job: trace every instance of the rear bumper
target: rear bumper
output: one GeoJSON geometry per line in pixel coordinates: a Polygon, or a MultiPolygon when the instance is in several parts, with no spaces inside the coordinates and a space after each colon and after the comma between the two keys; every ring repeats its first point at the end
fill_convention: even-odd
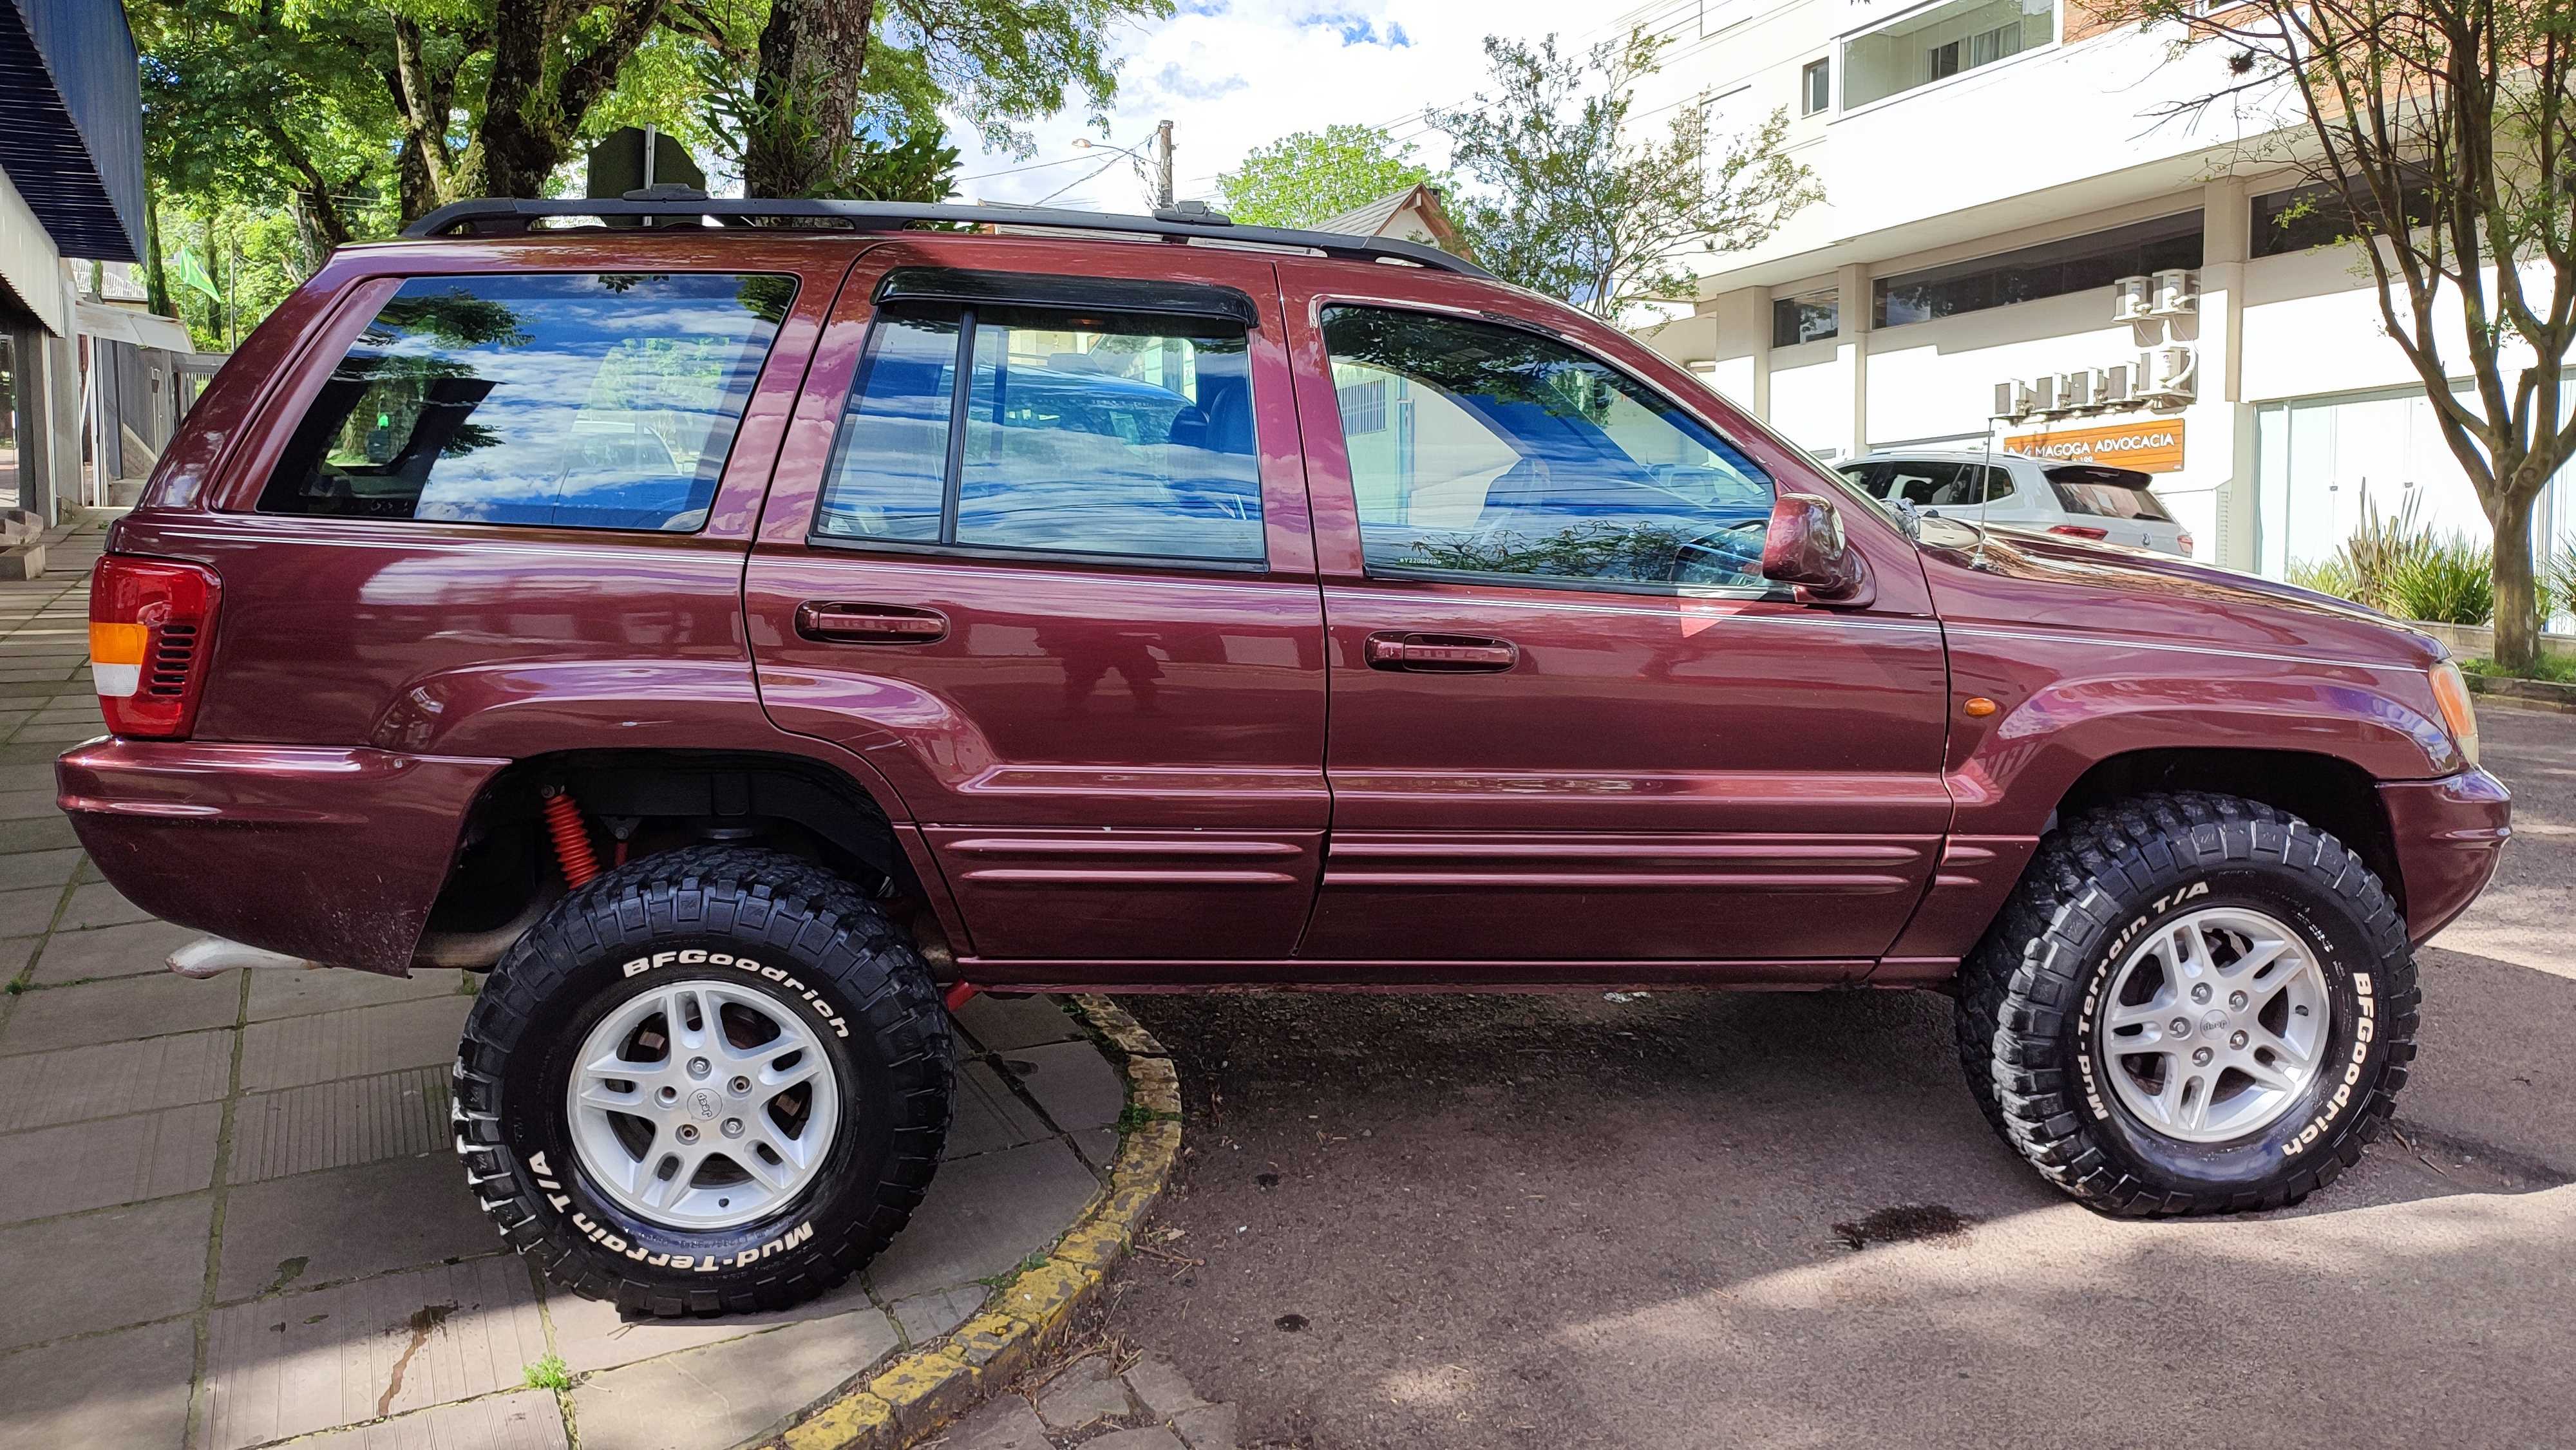
{"type": "Polygon", "coordinates": [[[2492,878],[2504,842],[2510,837],[2510,795],[2502,783],[2484,770],[2473,769],[2435,781],[2382,783],[2378,789],[2392,832],[2403,884],[2409,940],[2419,946],[2464,911],[2492,878]]]}
{"type": "Polygon", "coordinates": [[[131,901],[165,920],[289,956],[397,975],[405,973],[455,852],[461,824],[478,791],[507,761],[403,754],[378,750],[102,739],[78,746],[57,760],[59,803],[105,878],[131,901]]]}

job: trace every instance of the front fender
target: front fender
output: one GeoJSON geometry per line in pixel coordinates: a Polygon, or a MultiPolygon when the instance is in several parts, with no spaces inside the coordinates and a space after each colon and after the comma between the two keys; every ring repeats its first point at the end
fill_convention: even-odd
{"type": "Polygon", "coordinates": [[[2440,719],[2427,676],[2414,667],[2164,647],[2094,639],[2053,648],[1982,641],[1974,632],[1952,632],[1953,683],[1958,697],[1985,696],[2001,707],[1985,719],[1956,716],[1946,768],[1957,811],[1953,830],[1963,834],[2036,834],[2083,773],[2115,756],[2143,750],[2209,749],[2277,751],[2331,757],[2379,781],[2432,779],[2466,766],[2440,719]]]}

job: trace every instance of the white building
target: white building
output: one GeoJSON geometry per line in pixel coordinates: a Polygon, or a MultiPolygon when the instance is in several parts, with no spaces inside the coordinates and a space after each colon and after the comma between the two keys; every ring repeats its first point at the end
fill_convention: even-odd
{"type": "MultiPolygon", "coordinates": [[[[2272,575],[2332,552],[2361,517],[2365,493],[2383,514],[2414,496],[2420,520],[2485,538],[2486,522],[2399,347],[2384,335],[2365,260],[2347,245],[2315,246],[2279,219],[2297,178],[2245,157],[2290,114],[2249,100],[2182,119],[2160,119],[2169,103],[2218,92],[2228,83],[2225,52],[2211,45],[2176,53],[2177,29],[2109,28],[2061,0],[1655,0],[1622,18],[1674,41],[1635,113],[1649,127],[1676,105],[1709,105],[1713,139],[1741,131],[1786,106],[1796,155],[1813,169],[1827,194],[1757,250],[1708,257],[1693,311],[1644,334],[1651,344],[1828,459],[1894,446],[2032,442],[2146,468],[2207,559],[2272,575]],[[1995,421],[1999,384],[2033,404],[2080,404],[2016,421],[1995,421]],[[2149,278],[2124,303],[2119,278],[2149,278]]],[[[2562,474],[2538,521],[2543,540],[2576,539],[2576,487],[2562,474]]]]}

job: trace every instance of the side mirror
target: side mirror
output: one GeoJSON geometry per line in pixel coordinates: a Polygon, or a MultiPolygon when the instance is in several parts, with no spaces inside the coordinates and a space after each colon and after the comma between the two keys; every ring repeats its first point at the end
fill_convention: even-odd
{"type": "Polygon", "coordinates": [[[1861,556],[1848,545],[1835,506],[1825,498],[1809,494],[1779,494],[1766,533],[1761,569],[1766,580],[1793,586],[1800,602],[1859,604],[1867,601],[1866,574],[1861,556]]]}

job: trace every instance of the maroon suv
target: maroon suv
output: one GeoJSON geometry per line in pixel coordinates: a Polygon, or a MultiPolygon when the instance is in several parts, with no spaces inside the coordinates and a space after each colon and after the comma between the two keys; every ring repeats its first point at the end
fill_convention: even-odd
{"type": "Polygon", "coordinates": [[[834,204],[629,201],[452,206],[399,243],[342,249],[224,367],[98,567],[92,641],[109,734],[62,757],[60,800],[107,879],[150,912],[213,934],[182,965],[300,960],[399,975],[418,964],[488,970],[454,1069],[454,1118],[471,1185],[512,1241],[573,1286],[655,1315],[778,1307],[845,1279],[906,1222],[939,1158],[952,1083],[943,994],[1023,989],[1905,987],[1953,991],[1970,1091],[2040,1173],[2100,1210],[2154,1215],[2276,1207],[2329,1182],[2384,1125],[2414,1049],[2413,952],[2481,890],[2509,831],[2457,671],[2434,642],[2338,600],[2148,553],[1897,518],[1629,337],[1436,251],[1389,242],[1148,218],[834,204]]]}

